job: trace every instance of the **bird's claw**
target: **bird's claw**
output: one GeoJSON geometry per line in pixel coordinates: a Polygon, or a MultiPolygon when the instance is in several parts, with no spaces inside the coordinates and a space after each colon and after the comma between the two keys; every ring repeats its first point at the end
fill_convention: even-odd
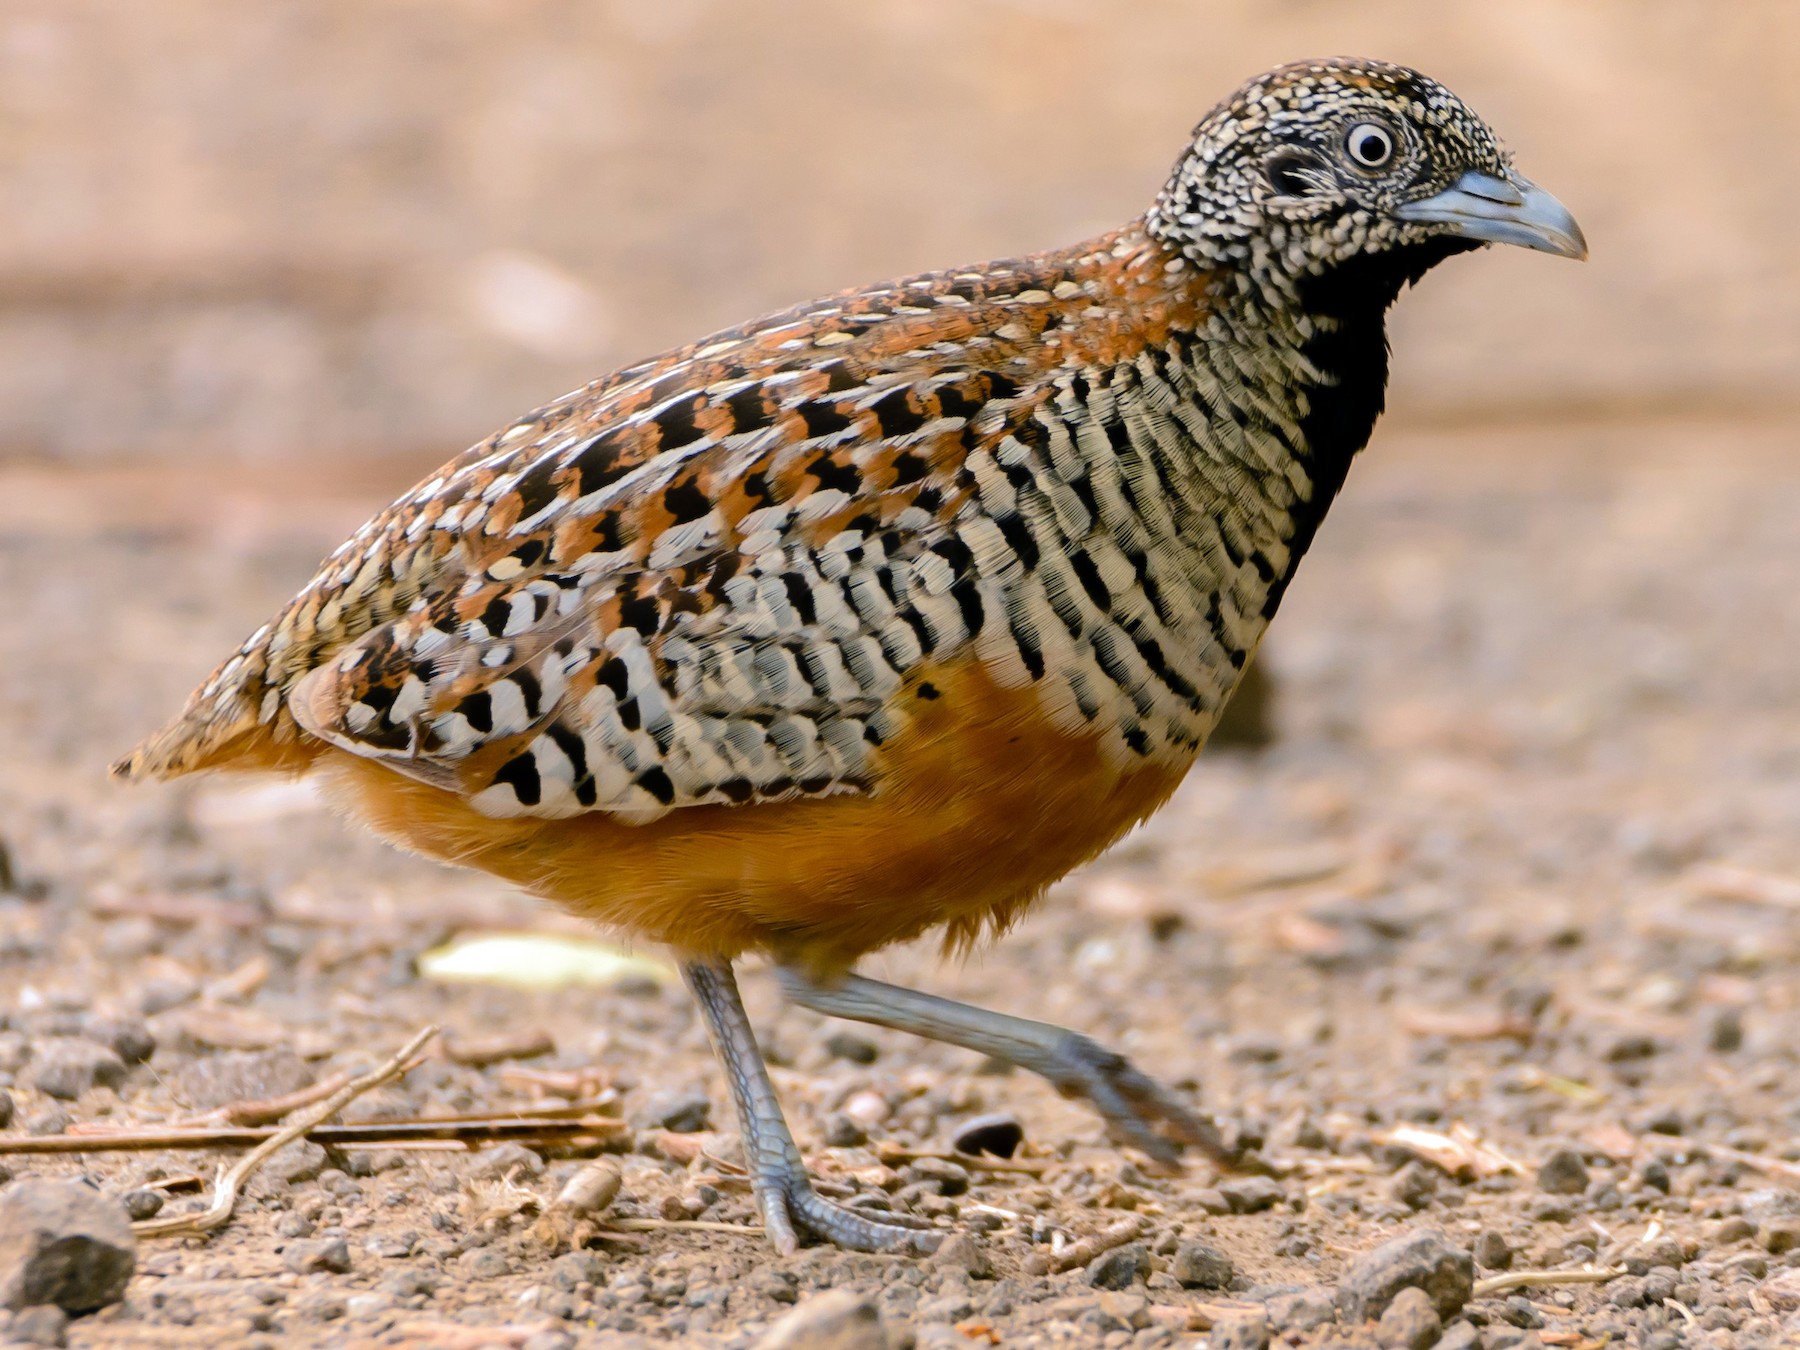
{"type": "Polygon", "coordinates": [[[1085,1036],[1070,1033],[1059,1050],[1061,1071],[1051,1078],[1062,1095],[1089,1099],[1116,1138],[1142,1151],[1165,1168],[1177,1168],[1184,1145],[1200,1149],[1215,1165],[1230,1171],[1258,1170],[1259,1160],[1240,1146],[1229,1145],[1217,1127],[1123,1057],[1085,1036]]]}
{"type": "Polygon", "coordinates": [[[802,1233],[850,1250],[899,1254],[926,1255],[936,1250],[946,1235],[918,1216],[882,1211],[864,1211],[820,1197],[804,1174],[783,1170],[755,1187],[766,1230],[779,1251],[789,1255],[799,1248],[802,1233]]]}

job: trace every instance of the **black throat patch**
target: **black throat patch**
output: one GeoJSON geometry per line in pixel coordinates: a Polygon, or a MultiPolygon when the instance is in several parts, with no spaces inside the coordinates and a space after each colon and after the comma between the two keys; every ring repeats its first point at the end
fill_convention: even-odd
{"type": "Polygon", "coordinates": [[[1475,242],[1440,238],[1426,244],[1359,256],[1306,281],[1300,292],[1301,309],[1310,316],[1331,320],[1300,350],[1329,379],[1308,389],[1309,412],[1301,419],[1301,453],[1315,488],[1310,501],[1295,504],[1288,569],[1271,584],[1264,612],[1272,617],[1300,560],[1310,546],[1357,453],[1366,445],[1385,404],[1389,349],[1385,327],[1385,313],[1401,290],[1445,258],[1479,247],[1475,242]]]}

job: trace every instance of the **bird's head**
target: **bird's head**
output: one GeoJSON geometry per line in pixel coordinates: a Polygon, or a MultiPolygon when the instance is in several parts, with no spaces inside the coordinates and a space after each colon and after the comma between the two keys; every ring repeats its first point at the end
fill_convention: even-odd
{"type": "Polygon", "coordinates": [[[1586,257],[1586,243],[1573,217],[1555,198],[1518,174],[1491,129],[1446,87],[1410,69],[1376,61],[1341,59],[1290,64],[1255,78],[1207,115],[1149,215],[1150,231],[1203,267],[1233,269],[1267,295],[1294,295],[1305,288],[1306,280],[1367,257],[1387,255],[1402,275],[1412,278],[1443,256],[1486,243],[1509,243],[1577,259],[1586,257]]]}

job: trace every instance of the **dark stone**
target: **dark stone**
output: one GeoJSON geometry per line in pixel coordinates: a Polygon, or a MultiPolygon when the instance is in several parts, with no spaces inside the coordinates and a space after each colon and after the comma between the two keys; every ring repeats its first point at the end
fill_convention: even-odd
{"type": "Polygon", "coordinates": [[[1199,1241],[1183,1241],[1177,1249],[1170,1264],[1170,1274],[1186,1288],[1222,1289],[1228,1287],[1235,1273],[1231,1259],[1224,1251],[1199,1241]]]}
{"type": "Polygon", "coordinates": [[[1149,1253],[1142,1243],[1129,1243],[1103,1253],[1092,1260],[1086,1268],[1086,1279],[1089,1284],[1102,1289],[1122,1290],[1147,1277],[1150,1268],[1149,1253]]]}
{"type": "Polygon", "coordinates": [[[1761,1246],[1772,1255],[1782,1255],[1800,1248],[1800,1218],[1773,1218],[1760,1225],[1756,1238],[1761,1246]]]}
{"type": "Polygon", "coordinates": [[[9,1091],[0,1088],[0,1129],[6,1129],[11,1125],[15,1111],[14,1101],[9,1091]]]}
{"type": "Polygon", "coordinates": [[[1736,1008],[1723,1008],[1714,1015],[1709,1033],[1709,1044],[1712,1050],[1719,1053],[1734,1053],[1742,1048],[1744,1037],[1742,1011],[1736,1008]]]}
{"type": "Polygon", "coordinates": [[[953,1197],[967,1193],[970,1182],[969,1173],[962,1167],[945,1159],[931,1158],[918,1158],[906,1166],[901,1173],[904,1182],[910,1185],[924,1184],[940,1195],[953,1197]]]}
{"type": "Polygon", "coordinates": [[[1023,1128],[1016,1118],[1007,1113],[991,1113],[971,1119],[960,1127],[954,1136],[953,1145],[956,1151],[971,1155],[985,1154],[1006,1159],[1014,1157],[1024,1138],[1023,1128]]]}
{"type": "Polygon", "coordinates": [[[1471,1297],[1475,1266],[1469,1253],[1453,1245],[1441,1230],[1423,1229],[1386,1242],[1354,1260],[1344,1274],[1338,1292],[1338,1308],[1343,1321],[1353,1325],[1379,1317],[1403,1288],[1414,1287],[1424,1289],[1441,1319],[1455,1317],[1471,1297]]]}
{"type": "Polygon", "coordinates": [[[826,1117],[823,1129],[823,1139],[826,1147],[841,1148],[858,1147],[866,1143],[868,1138],[866,1131],[844,1112],[833,1112],[826,1117]]]}
{"type": "Polygon", "coordinates": [[[1627,1032],[1618,1036],[1605,1048],[1604,1056],[1607,1061],[1613,1063],[1624,1063],[1653,1057],[1658,1051],[1658,1045],[1655,1039],[1647,1034],[1627,1032]]]}
{"type": "Polygon", "coordinates": [[[130,1219],[135,1222],[149,1219],[157,1215],[164,1206],[165,1199],[161,1191],[145,1188],[139,1188],[124,1193],[121,1197],[121,1201],[130,1219]]]}
{"type": "Polygon", "coordinates": [[[50,1096],[64,1100],[76,1100],[85,1092],[98,1085],[116,1089],[123,1084],[128,1072],[126,1063],[110,1048],[79,1037],[47,1037],[36,1045],[30,1080],[41,1091],[50,1096]]]}
{"type": "Polygon", "coordinates": [[[1514,1252],[1503,1235],[1490,1229],[1482,1231],[1475,1242],[1473,1255],[1477,1265],[1486,1270],[1506,1270],[1511,1267],[1514,1257],[1514,1252]]]}
{"type": "Polygon", "coordinates": [[[1554,1195],[1579,1195],[1586,1191],[1590,1178],[1590,1174],[1580,1154],[1571,1149],[1557,1149],[1540,1167],[1536,1181],[1539,1190],[1554,1195]]]}
{"type": "Polygon", "coordinates": [[[0,1305],[17,1309],[50,1302],[70,1312],[86,1312],[119,1301],[135,1268],[136,1241],[123,1205],[83,1185],[64,1181],[30,1180],[13,1183],[0,1192],[0,1305]]]}
{"type": "Polygon", "coordinates": [[[852,1032],[840,1030],[829,1035],[824,1042],[825,1049],[834,1058],[857,1064],[866,1065],[874,1063],[879,1055],[879,1049],[875,1043],[867,1038],[852,1032]]]}
{"type": "Polygon", "coordinates": [[[1412,1210],[1420,1210],[1428,1208],[1437,1190],[1437,1172],[1420,1161],[1414,1160],[1403,1166],[1388,1182],[1389,1192],[1397,1202],[1412,1210]]]}

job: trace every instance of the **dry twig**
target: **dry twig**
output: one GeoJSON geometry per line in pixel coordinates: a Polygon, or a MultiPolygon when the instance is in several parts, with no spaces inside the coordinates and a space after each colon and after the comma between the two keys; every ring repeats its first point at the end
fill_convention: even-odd
{"type": "Polygon", "coordinates": [[[1740,1164],[1768,1174],[1786,1179],[1800,1181],[1800,1163],[1766,1157],[1719,1144],[1709,1144],[1699,1145],[1711,1157],[1740,1164]]]}
{"type": "Polygon", "coordinates": [[[241,1186],[275,1151],[300,1138],[362,1094],[395,1079],[415,1066],[417,1052],[439,1029],[428,1025],[382,1066],[351,1081],[333,1095],[283,1127],[225,1171],[216,1184],[212,1204],[199,1213],[161,1217],[132,1224],[134,1232],[141,1237],[205,1234],[221,1226],[230,1219],[241,1186]]]}
{"type": "Polygon", "coordinates": [[[1567,1270],[1527,1270],[1511,1272],[1477,1281],[1473,1288],[1471,1298],[1483,1298],[1520,1288],[1550,1286],[1566,1284],[1605,1283],[1627,1274],[1626,1268],[1621,1266],[1601,1269],[1567,1270]]]}
{"type": "MultiPolygon", "coordinates": [[[[600,1146],[612,1134],[629,1128],[621,1119],[592,1113],[591,1102],[531,1110],[530,1114],[480,1114],[444,1117],[423,1117],[312,1128],[308,1133],[313,1142],[340,1149],[395,1148],[424,1151],[465,1151],[486,1144],[506,1141],[570,1150],[600,1146]]],[[[193,1127],[185,1125],[100,1130],[93,1127],[63,1135],[0,1137],[0,1154],[51,1154],[249,1147],[262,1144],[286,1127],[242,1126],[193,1127]]]]}
{"type": "Polygon", "coordinates": [[[885,1140],[875,1149],[878,1160],[885,1165],[924,1160],[951,1162],[967,1168],[977,1168],[992,1172],[1006,1172],[1037,1176],[1041,1176],[1049,1164],[1039,1161],[1009,1159],[951,1151],[913,1149],[885,1140]]]}
{"type": "Polygon", "coordinates": [[[1692,869],[1686,880],[1691,892],[1699,899],[1723,900],[1763,905],[1800,911],[1800,880],[1757,871],[1735,865],[1715,862],[1702,864],[1692,869]]]}
{"type": "Polygon", "coordinates": [[[1026,1258],[1025,1267],[1032,1274],[1061,1273],[1085,1265],[1107,1251],[1125,1244],[1138,1235],[1143,1226],[1143,1217],[1134,1215],[1080,1239],[1049,1255],[1034,1254],[1026,1258]]]}

